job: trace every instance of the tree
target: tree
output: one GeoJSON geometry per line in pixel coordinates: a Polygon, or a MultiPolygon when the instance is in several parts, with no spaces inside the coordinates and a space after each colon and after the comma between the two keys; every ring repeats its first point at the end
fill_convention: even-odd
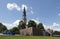
{"type": "Polygon", "coordinates": [[[36,27],[36,25],[35,21],[31,20],[28,22],[28,27],[36,27]]]}
{"type": "Polygon", "coordinates": [[[19,29],[16,27],[14,27],[8,31],[13,32],[16,34],[19,34],[19,29]]]}
{"type": "Polygon", "coordinates": [[[40,22],[37,26],[38,29],[43,30],[44,30],[43,24],[41,23],[40,22]]]}
{"type": "Polygon", "coordinates": [[[0,24],[0,32],[5,32],[3,31],[7,30],[6,26],[1,23],[0,24]]]}
{"type": "Polygon", "coordinates": [[[25,27],[25,23],[22,21],[20,21],[18,27],[20,29],[24,29],[25,27]]]}

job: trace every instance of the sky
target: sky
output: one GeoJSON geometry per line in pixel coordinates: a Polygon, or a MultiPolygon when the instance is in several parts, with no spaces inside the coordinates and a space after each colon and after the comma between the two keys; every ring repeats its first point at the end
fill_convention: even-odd
{"type": "Polygon", "coordinates": [[[32,19],[36,21],[41,22],[49,28],[56,30],[60,30],[60,0],[0,0],[0,22],[1,22],[6,25],[12,25],[10,26],[6,26],[9,28],[14,26],[12,26],[15,22],[15,25],[18,20],[18,23],[20,19],[21,21],[23,12],[23,7],[27,8],[26,9],[27,19],[27,21],[32,19]]]}

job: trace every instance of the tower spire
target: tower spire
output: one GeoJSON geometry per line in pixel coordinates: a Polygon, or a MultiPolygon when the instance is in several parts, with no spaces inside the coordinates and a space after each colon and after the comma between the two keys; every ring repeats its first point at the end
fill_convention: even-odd
{"type": "Polygon", "coordinates": [[[22,20],[24,23],[26,27],[26,10],[24,6],[23,13],[22,20]]]}

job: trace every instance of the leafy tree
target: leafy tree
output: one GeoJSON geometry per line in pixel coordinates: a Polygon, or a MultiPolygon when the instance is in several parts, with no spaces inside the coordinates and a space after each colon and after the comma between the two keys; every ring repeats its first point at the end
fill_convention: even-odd
{"type": "Polygon", "coordinates": [[[18,27],[20,29],[24,29],[25,27],[25,23],[22,21],[20,21],[18,27]]]}
{"type": "Polygon", "coordinates": [[[38,29],[43,30],[44,30],[43,24],[41,23],[40,22],[37,26],[38,29]]]}
{"type": "Polygon", "coordinates": [[[31,20],[28,22],[28,27],[36,27],[36,25],[35,21],[31,20]]]}
{"type": "Polygon", "coordinates": [[[0,24],[0,32],[5,32],[3,31],[7,30],[6,26],[1,23],[0,24]]]}
{"type": "Polygon", "coordinates": [[[55,34],[60,35],[60,31],[54,31],[53,34],[55,34]]]}
{"type": "Polygon", "coordinates": [[[19,34],[19,29],[16,27],[14,27],[8,31],[13,32],[16,34],[19,34]]]}

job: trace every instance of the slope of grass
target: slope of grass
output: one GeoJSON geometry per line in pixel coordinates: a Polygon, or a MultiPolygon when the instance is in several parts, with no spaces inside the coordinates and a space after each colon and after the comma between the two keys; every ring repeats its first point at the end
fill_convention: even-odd
{"type": "Polygon", "coordinates": [[[0,36],[0,39],[60,39],[60,37],[54,37],[42,36],[0,36]]]}

